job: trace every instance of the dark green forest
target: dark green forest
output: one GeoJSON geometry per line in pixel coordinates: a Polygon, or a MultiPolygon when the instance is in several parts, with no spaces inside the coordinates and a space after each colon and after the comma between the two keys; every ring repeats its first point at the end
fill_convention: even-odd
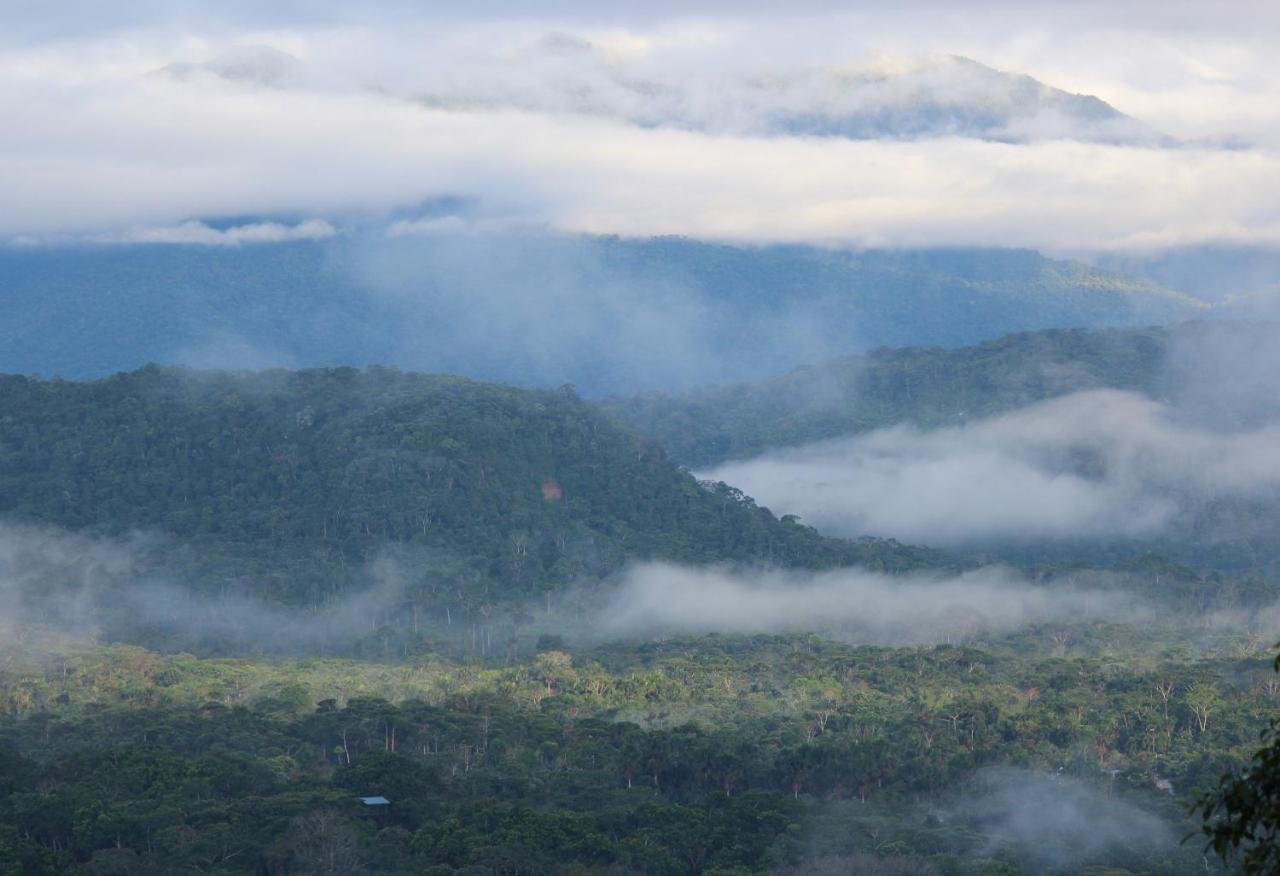
{"type": "Polygon", "coordinates": [[[1280,3],[932,1],[889,3],[134,0],[0,0],[0,705],[0,876],[1280,876],[1280,3]]]}
{"type": "Polygon", "coordinates": [[[572,388],[531,390],[385,368],[209,372],[154,366],[92,382],[0,377],[0,746],[0,873],[908,874],[1224,872],[1201,838],[1189,803],[1250,757],[1274,713],[1280,685],[1271,667],[1276,581],[1260,568],[1212,568],[1145,552],[1064,560],[1032,550],[996,573],[986,559],[874,539],[840,540],[770,511],[728,484],[699,482],[682,464],[899,422],[942,424],[1088,387],[1121,387],[1169,398],[1170,329],[1024,334],[966,350],[887,350],[761,383],[684,396],[584,402],[572,388]],[[764,568],[798,576],[863,569],[904,590],[964,601],[965,574],[1012,575],[1009,598],[1052,607],[1011,623],[995,622],[999,606],[953,606],[926,640],[866,640],[867,625],[833,615],[828,629],[770,634],[620,628],[609,620],[632,569],[651,560],[748,577],[764,568]]]}
{"type": "Polygon", "coordinates": [[[578,649],[546,636],[538,645],[548,649],[504,666],[424,655],[402,662],[204,660],[122,647],[25,640],[7,651],[3,692],[6,712],[0,864],[12,873],[343,873],[661,873],[842,872],[935,874],[1074,872],[1106,862],[1114,873],[1203,871],[1199,845],[1178,843],[1191,825],[1179,795],[1211,783],[1253,744],[1277,694],[1265,660],[1223,650],[1190,657],[1176,647],[1114,648],[1122,630],[1103,628],[1056,657],[1043,630],[995,648],[887,649],[843,646],[809,637],[706,638],[578,649]],[[1028,806],[1045,822],[1038,831],[1020,826],[1017,813],[1028,806]],[[361,796],[387,797],[385,810],[362,806],[361,796]]]}
{"type": "Polygon", "coordinates": [[[169,537],[199,578],[249,576],[254,596],[271,595],[293,604],[317,604],[353,584],[357,569],[388,545],[428,549],[452,577],[423,586],[466,591],[472,600],[527,596],[606,576],[627,560],[657,558],[686,562],[764,563],[818,568],[855,563],[892,571],[948,563],[944,554],[887,542],[830,540],[788,518],[779,519],[727,485],[701,484],[670,461],[662,447],[622,427],[577,397],[572,389],[523,390],[451,377],[415,375],[385,368],[219,373],[151,367],[96,382],[43,381],[17,376],[0,378],[0,516],[107,535],[143,530],[169,537]]]}

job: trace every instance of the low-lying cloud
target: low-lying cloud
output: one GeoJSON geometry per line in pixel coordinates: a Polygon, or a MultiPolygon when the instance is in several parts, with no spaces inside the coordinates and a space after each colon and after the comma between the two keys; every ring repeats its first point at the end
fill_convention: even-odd
{"type": "Polygon", "coordinates": [[[12,630],[36,623],[73,636],[123,639],[165,649],[229,653],[332,653],[350,648],[359,638],[372,633],[403,605],[405,588],[411,576],[404,563],[389,554],[372,561],[364,571],[364,587],[322,607],[294,608],[268,602],[222,581],[223,590],[210,592],[207,581],[185,580],[171,562],[181,551],[169,538],[153,534],[134,534],[125,538],[106,538],[38,525],[0,524],[0,629],[12,630]]]}
{"type": "Polygon", "coordinates": [[[989,839],[984,854],[991,855],[1004,848],[1038,872],[1052,872],[1081,866],[1105,858],[1111,864],[1127,855],[1138,861],[1152,853],[1176,851],[1178,844],[1173,826],[1158,815],[1074,778],[1013,768],[993,768],[978,773],[968,789],[970,795],[951,817],[969,824],[989,839]]]}
{"type": "Polygon", "coordinates": [[[1033,625],[1094,619],[1122,622],[1148,620],[1153,613],[1140,599],[1115,588],[1032,586],[1007,569],[990,567],[954,576],[887,576],[857,568],[818,573],[746,571],[647,562],[628,571],[600,618],[605,635],[638,636],[671,633],[764,633],[821,632],[868,644],[912,644],[957,643],[988,634],[998,634],[1033,625]]]}
{"type": "Polygon", "coordinates": [[[1264,501],[1280,496],[1280,425],[1266,424],[1224,432],[1184,422],[1171,407],[1133,393],[1103,390],[1078,393],[963,426],[926,431],[908,425],[782,451],[716,467],[704,476],[732,484],[780,514],[795,514],[826,532],[847,535],[870,534],[941,546],[1010,541],[1145,538],[1167,533],[1207,503],[1224,499],[1264,501]]]}
{"type": "Polygon", "coordinates": [[[137,228],[122,232],[97,235],[88,238],[88,242],[104,244],[152,244],[234,246],[261,243],[267,244],[307,240],[323,240],[334,236],[337,232],[332,224],[323,219],[312,219],[290,225],[278,222],[257,222],[218,228],[200,221],[189,221],[170,226],[137,228]]]}
{"type": "MultiPolygon", "coordinates": [[[[1055,629],[1083,623],[1171,624],[1206,641],[1245,631],[1264,643],[1280,635],[1280,604],[1223,608],[1186,618],[1167,605],[1154,603],[1131,586],[1136,582],[1108,572],[1082,572],[1035,584],[1008,567],[988,566],[961,573],[882,574],[854,567],[821,572],[676,565],[665,561],[634,564],[614,579],[557,596],[556,602],[579,607],[577,635],[594,642],[689,634],[773,634],[814,633],[854,643],[899,646],[966,643],[1048,625],[1055,629]]],[[[442,621],[459,635],[480,633],[491,648],[495,630],[505,628],[522,609],[508,605],[491,619],[462,606],[462,591],[423,591],[423,576],[449,570],[439,553],[388,548],[353,575],[352,587],[317,604],[296,607],[265,599],[253,579],[191,574],[180,542],[152,533],[109,539],[46,526],[0,523],[0,646],[21,639],[21,630],[34,625],[76,637],[127,641],[166,651],[231,654],[339,654],[368,648],[378,634],[432,629],[435,637],[442,621]]]]}

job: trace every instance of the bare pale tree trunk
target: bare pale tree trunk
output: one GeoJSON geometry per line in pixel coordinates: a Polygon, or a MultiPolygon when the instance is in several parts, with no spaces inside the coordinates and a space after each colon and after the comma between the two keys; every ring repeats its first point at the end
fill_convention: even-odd
{"type": "Polygon", "coordinates": [[[318,811],[301,816],[294,821],[291,829],[293,865],[290,872],[312,876],[354,876],[367,872],[360,854],[358,838],[350,823],[335,811],[318,811]]]}
{"type": "Polygon", "coordinates": [[[1169,719],[1168,708],[1169,700],[1174,690],[1175,686],[1172,682],[1160,680],[1155,683],[1155,689],[1162,699],[1163,703],[1163,710],[1165,721],[1169,719]]]}

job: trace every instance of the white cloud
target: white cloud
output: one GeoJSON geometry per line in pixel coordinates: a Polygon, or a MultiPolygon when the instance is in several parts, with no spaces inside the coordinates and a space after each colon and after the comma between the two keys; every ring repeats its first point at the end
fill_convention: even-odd
{"type": "Polygon", "coordinates": [[[112,244],[171,244],[225,246],[235,246],[243,244],[268,243],[326,239],[335,235],[337,231],[328,221],[313,219],[290,225],[274,222],[251,223],[223,228],[215,228],[203,222],[189,221],[171,226],[132,229],[123,232],[97,235],[89,238],[90,242],[112,244]]]}
{"type": "Polygon", "coordinates": [[[1149,537],[1163,534],[1182,517],[1216,498],[1273,499],[1280,491],[1280,426],[1268,425],[1226,434],[1179,422],[1166,406],[1131,393],[1104,390],[1074,394],[963,427],[924,431],[905,426],[768,454],[751,460],[724,464],[703,476],[731,483],[778,513],[792,513],[827,532],[852,535],[871,534],[942,546],[1004,541],[1149,537]]]}
{"type": "MultiPolygon", "coordinates": [[[[1267,36],[1277,29],[1272,15],[1246,25],[1180,5],[1146,17],[1091,4],[1083,14],[997,3],[961,12],[944,5],[897,13],[814,4],[790,16],[767,15],[760,7],[704,5],[693,12],[628,10],[613,17],[576,3],[546,8],[537,22],[506,8],[421,14],[403,5],[380,20],[334,5],[304,16],[195,4],[207,18],[171,14],[157,6],[138,16],[86,16],[84,26],[0,46],[0,112],[15,122],[0,130],[0,236],[128,232],[131,227],[172,227],[192,217],[391,209],[444,195],[471,197],[530,222],[569,231],[851,245],[1014,245],[1056,250],[1162,247],[1209,241],[1280,242],[1280,210],[1269,195],[1280,183],[1280,111],[1272,99],[1280,78],[1267,36]],[[1155,128],[1204,145],[1236,137],[1250,148],[1114,146],[1055,139],[1080,135],[1080,121],[1053,107],[1015,112],[1003,133],[1033,140],[1020,146],[956,137],[860,142],[781,135],[777,114],[826,115],[924,104],[1009,110],[1012,91],[933,58],[951,52],[969,55],[1006,70],[1031,72],[1053,85],[1096,93],[1155,128]],[[149,75],[173,62],[207,74],[182,78],[149,75]]],[[[15,14],[14,29],[36,24],[15,14]]]]}
{"type": "Polygon", "coordinates": [[[1035,587],[1000,568],[989,567],[957,576],[887,576],[852,568],[820,573],[745,571],[648,563],[629,569],[601,614],[599,625],[607,635],[634,636],[661,633],[782,633],[798,631],[833,633],[857,642],[885,644],[962,642],[981,635],[1006,632],[1030,625],[1098,618],[1125,623],[1150,618],[1153,611],[1140,600],[1097,580],[1094,587],[1035,587]]]}
{"type": "Polygon", "coordinates": [[[194,215],[386,209],[445,194],[499,201],[562,230],[631,235],[670,234],[739,241],[796,241],[864,245],[997,244],[1072,249],[1170,245],[1217,239],[1280,241],[1280,209],[1268,193],[1280,189],[1280,157],[1266,153],[1199,149],[1161,150],[1061,142],[1014,145],[955,138],[909,142],[717,136],[680,130],[643,129],[613,121],[513,112],[449,112],[424,109],[379,96],[250,91],[222,83],[194,86],[150,81],[107,92],[63,95],[68,107],[31,110],[36,95],[0,95],[0,111],[25,122],[9,129],[0,153],[0,181],[11,207],[0,215],[0,234],[58,233],[146,224],[163,225],[194,215]]]}

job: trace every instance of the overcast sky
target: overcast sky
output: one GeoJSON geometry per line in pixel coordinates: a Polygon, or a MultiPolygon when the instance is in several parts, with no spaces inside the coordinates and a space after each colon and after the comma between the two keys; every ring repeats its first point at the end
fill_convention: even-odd
{"type": "Polygon", "coordinates": [[[345,217],[382,214],[450,195],[478,204],[484,220],[586,232],[851,245],[1016,245],[1055,251],[1150,248],[1219,241],[1276,243],[1280,238],[1280,65],[1276,57],[1280,12],[1270,3],[1020,3],[788,4],[786,16],[767,3],[537,4],[490,2],[459,4],[382,3],[141,2],[41,4],[8,0],[0,11],[0,238],[93,235],[105,240],[163,240],[189,220],[262,213],[308,226],[276,235],[331,235],[345,217]],[[943,128],[904,138],[803,137],[778,127],[781,115],[829,118],[923,105],[1005,113],[1009,98],[981,74],[945,61],[952,53],[1071,92],[1095,95],[1143,124],[1153,136],[1108,138],[1051,108],[1016,106],[996,137],[943,128]]]}

